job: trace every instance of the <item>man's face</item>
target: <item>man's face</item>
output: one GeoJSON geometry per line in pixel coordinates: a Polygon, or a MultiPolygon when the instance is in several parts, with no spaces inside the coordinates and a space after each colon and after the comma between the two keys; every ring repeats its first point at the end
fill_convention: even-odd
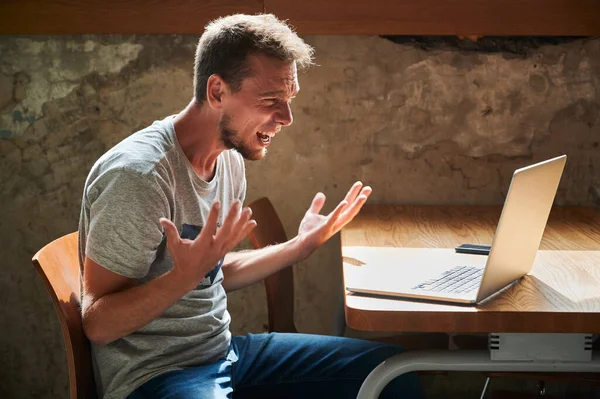
{"type": "Polygon", "coordinates": [[[299,89],[296,66],[294,62],[286,62],[263,56],[250,56],[247,61],[252,75],[244,80],[241,88],[238,92],[230,94],[223,104],[223,112],[219,121],[219,127],[221,134],[221,138],[226,147],[236,149],[245,158],[251,160],[258,160],[264,157],[273,138],[283,127],[291,124],[293,120],[290,104],[299,89]]]}

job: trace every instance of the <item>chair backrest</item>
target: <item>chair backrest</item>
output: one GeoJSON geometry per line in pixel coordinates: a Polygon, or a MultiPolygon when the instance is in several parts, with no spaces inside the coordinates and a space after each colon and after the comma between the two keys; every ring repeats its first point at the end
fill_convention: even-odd
{"type": "Polygon", "coordinates": [[[41,277],[55,306],[60,323],[66,351],[71,399],[96,399],[96,395],[91,357],[90,344],[83,330],[80,309],[80,273],[78,255],[78,233],[76,232],[64,236],[46,245],[34,255],[32,260],[35,268],[41,277]]]}
{"type": "MultiPolygon", "coordinates": [[[[291,265],[268,277],[264,281],[267,299],[269,331],[276,332],[297,332],[294,321],[294,290],[293,271],[291,265]]],[[[249,238],[254,248],[256,249],[288,241],[282,224],[272,204],[268,198],[264,197],[253,202],[248,205],[252,210],[252,218],[257,221],[257,225],[249,234],[249,238]]]]}

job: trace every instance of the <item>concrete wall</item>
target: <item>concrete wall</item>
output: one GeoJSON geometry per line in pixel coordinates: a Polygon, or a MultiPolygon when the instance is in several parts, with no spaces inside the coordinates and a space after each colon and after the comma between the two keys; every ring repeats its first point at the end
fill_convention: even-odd
{"type": "MultiPolygon", "coordinates": [[[[316,36],[306,38],[316,49],[318,66],[300,77],[301,92],[294,103],[295,124],[276,138],[265,160],[248,164],[248,201],[267,194],[272,199],[291,237],[316,191],[323,191],[329,198],[327,210],[340,200],[353,181],[360,179],[374,188],[371,203],[501,203],[514,168],[567,152],[569,158],[557,199],[560,204],[599,204],[600,182],[600,39],[581,39],[553,45],[528,46],[519,54],[507,52],[475,52],[439,46],[426,50],[414,45],[394,43],[384,38],[355,36],[335,37],[316,36]]],[[[49,241],[77,228],[82,185],[91,164],[108,148],[136,130],[185,106],[191,97],[193,53],[197,38],[185,36],[150,36],[4,37],[0,38],[0,271],[0,398],[67,398],[67,378],[60,331],[51,303],[29,260],[36,250],[49,241]]],[[[327,333],[331,325],[341,281],[338,237],[334,238],[307,261],[296,266],[297,325],[302,332],[327,333]]],[[[230,301],[234,333],[265,331],[266,311],[262,284],[231,294],[230,301]]]]}

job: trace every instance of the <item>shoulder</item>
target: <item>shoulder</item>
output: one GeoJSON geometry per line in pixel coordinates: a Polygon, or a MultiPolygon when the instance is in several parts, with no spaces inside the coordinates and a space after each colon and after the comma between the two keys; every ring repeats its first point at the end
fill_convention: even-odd
{"type": "Polygon", "coordinates": [[[99,159],[98,163],[108,167],[112,167],[126,169],[144,174],[150,173],[158,167],[168,157],[174,152],[173,134],[170,132],[168,120],[157,121],[142,130],[138,131],[126,138],[111,149],[99,159]]]}
{"type": "Polygon", "coordinates": [[[156,175],[151,173],[143,173],[138,168],[126,167],[117,167],[113,166],[98,171],[89,175],[84,188],[84,196],[91,204],[101,197],[112,197],[114,201],[121,203],[136,203],[142,199],[149,201],[158,201],[166,203],[168,196],[156,175]]]}
{"type": "Polygon", "coordinates": [[[112,185],[117,185],[125,190],[141,189],[145,187],[160,191],[169,186],[173,178],[173,173],[170,169],[171,162],[169,160],[173,145],[168,134],[160,129],[159,121],[150,126],[131,135],[116,145],[99,158],[93,166],[86,182],[86,190],[93,188],[102,189],[112,185]]]}

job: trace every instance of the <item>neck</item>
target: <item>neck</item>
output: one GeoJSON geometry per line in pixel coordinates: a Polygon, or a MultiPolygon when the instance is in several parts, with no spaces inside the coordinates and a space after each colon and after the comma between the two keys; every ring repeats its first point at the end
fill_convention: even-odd
{"type": "Polygon", "coordinates": [[[221,141],[218,126],[218,116],[206,103],[198,104],[194,98],[184,110],[177,115],[174,120],[174,125],[177,139],[183,151],[193,168],[200,178],[206,181],[212,180],[216,169],[216,161],[219,155],[226,149],[221,141]]]}

